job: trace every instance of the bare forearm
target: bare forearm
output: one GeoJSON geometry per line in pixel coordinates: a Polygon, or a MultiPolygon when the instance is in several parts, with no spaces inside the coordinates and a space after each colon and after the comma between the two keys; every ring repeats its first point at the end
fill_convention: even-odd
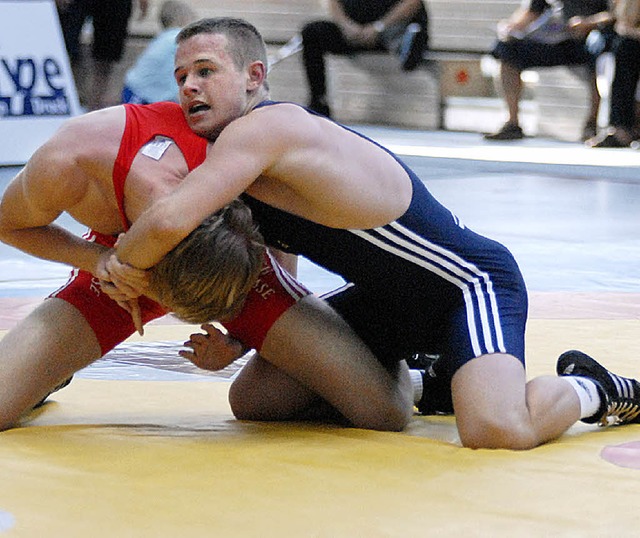
{"type": "Polygon", "coordinates": [[[347,26],[355,24],[355,21],[354,21],[348,17],[340,4],[337,0],[330,0],[328,6],[329,15],[334,22],[340,26],[347,26]]]}
{"type": "Polygon", "coordinates": [[[422,0],[405,0],[397,4],[390,10],[379,20],[387,26],[389,26],[407,21],[413,18],[418,11],[422,0]]]}
{"type": "Polygon", "coordinates": [[[3,230],[0,234],[0,240],[24,252],[39,258],[65,264],[94,273],[97,266],[99,256],[106,251],[107,247],[85,240],[56,225],[12,230],[3,230]]]}
{"type": "Polygon", "coordinates": [[[174,211],[170,208],[168,213],[161,204],[156,204],[142,215],[132,226],[128,232],[121,237],[116,250],[118,258],[121,262],[141,269],[147,269],[155,265],[187,235],[195,225],[190,228],[188,222],[186,227],[179,226],[181,219],[173,217],[174,211]],[[170,224],[175,221],[175,225],[170,224]]]}

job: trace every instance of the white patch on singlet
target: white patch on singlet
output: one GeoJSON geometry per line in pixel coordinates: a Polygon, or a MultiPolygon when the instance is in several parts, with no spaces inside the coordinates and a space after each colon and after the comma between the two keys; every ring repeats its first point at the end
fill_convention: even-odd
{"type": "Polygon", "coordinates": [[[141,152],[144,155],[158,161],[160,160],[166,151],[174,142],[172,139],[164,136],[158,135],[152,140],[147,143],[142,147],[141,152]]]}

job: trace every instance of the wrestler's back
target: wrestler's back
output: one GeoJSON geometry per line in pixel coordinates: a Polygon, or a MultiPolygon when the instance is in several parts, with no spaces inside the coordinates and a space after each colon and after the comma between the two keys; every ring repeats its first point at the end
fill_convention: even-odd
{"type": "Polygon", "coordinates": [[[271,205],[281,208],[318,223],[337,228],[370,228],[386,224],[403,215],[411,202],[412,186],[407,173],[390,154],[371,141],[325,118],[309,114],[298,105],[277,103],[270,107],[267,102],[250,114],[265,115],[255,125],[269,125],[269,137],[280,138],[285,149],[271,167],[246,190],[249,194],[271,205]]]}

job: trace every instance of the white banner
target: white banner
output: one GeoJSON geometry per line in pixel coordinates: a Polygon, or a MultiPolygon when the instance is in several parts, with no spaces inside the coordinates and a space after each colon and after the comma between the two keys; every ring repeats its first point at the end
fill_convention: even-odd
{"type": "Polygon", "coordinates": [[[54,0],[0,0],[0,165],[23,165],[36,149],[49,138],[66,119],[80,113],[78,98],[61,31],[54,0]]]}

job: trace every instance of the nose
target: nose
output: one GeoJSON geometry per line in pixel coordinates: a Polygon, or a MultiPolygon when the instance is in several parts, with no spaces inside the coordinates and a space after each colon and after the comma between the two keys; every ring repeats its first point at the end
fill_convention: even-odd
{"type": "Polygon", "coordinates": [[[197,78],[190,74],[186,78],[182,86],[182,92],[186,95],[193,95],[199,93],[199,87],[197,84],[197,78]]]}

